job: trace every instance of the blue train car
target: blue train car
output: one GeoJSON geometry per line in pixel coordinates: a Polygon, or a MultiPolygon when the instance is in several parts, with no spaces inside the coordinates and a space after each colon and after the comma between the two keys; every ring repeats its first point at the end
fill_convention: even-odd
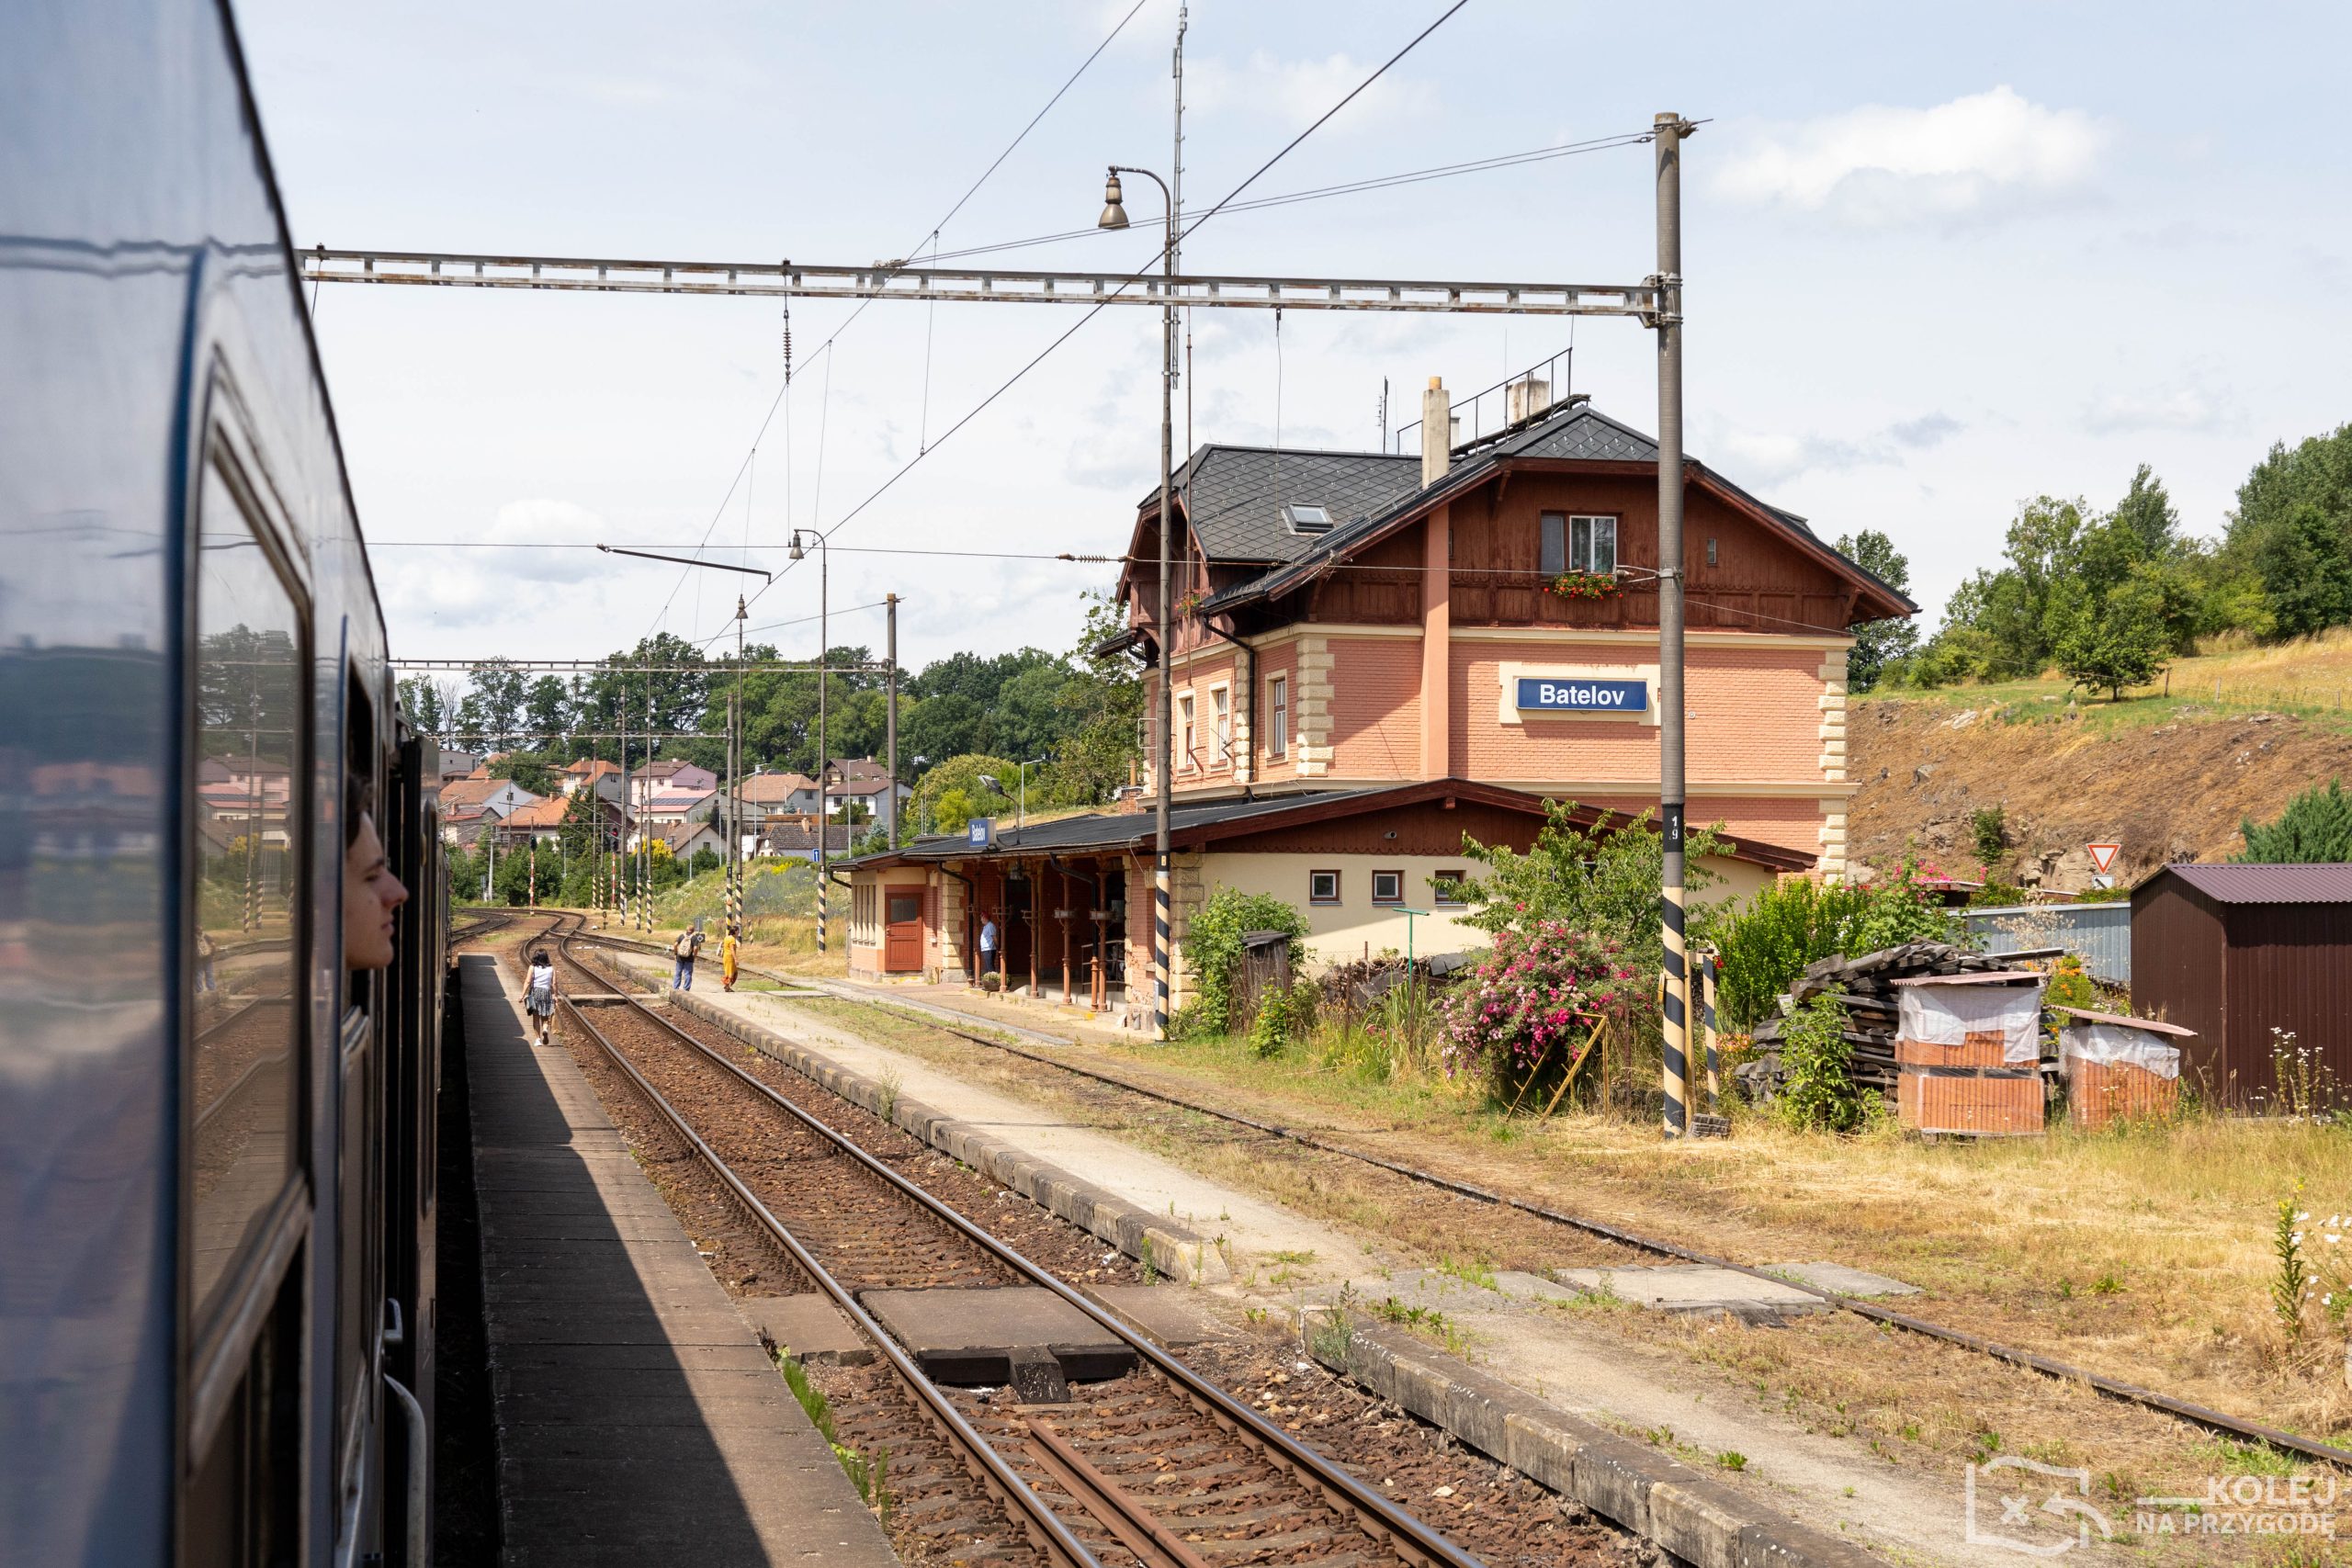
{"type": "Polygon", "coordinates": [[[0,1560],[28,1564],[258,1564],[425,1562],[434,1306],[433,1122],[445,965],[431,742],[402,731],[379,612],[273,179],[230,13],[214,0],[29,0],[10,6],[0,52],[0,1560]],[[416,895],[400,910],[394,966],[348,974],[343,960],[346,833],[363,784],[392,863],[416,895]]]}

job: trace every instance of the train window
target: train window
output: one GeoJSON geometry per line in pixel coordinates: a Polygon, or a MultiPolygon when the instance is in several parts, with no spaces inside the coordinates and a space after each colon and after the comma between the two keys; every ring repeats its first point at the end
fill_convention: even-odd
{"type": "Polygon", "coordinates": [[[192,1005],[189,1262],[193,1321],[204,1325],[233,1267],[253,1245],[299,1168],[300,911],[303,906],[304,616],[254,518],[246,492],[218,455],[204,467],[198,533],[195,670],[197,791],[192,1005]]]}

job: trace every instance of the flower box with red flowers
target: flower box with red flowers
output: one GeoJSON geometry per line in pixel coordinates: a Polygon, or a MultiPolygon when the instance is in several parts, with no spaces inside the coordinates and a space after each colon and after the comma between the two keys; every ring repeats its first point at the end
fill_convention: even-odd
{"type": "Polygon", "coordinates": [[[1618,596],[1622,586],[1615,574],[1580,570],[1570,570],[1553,578],[1546,586],[1548,592],[1565,598],[1583,600],[1601,600],[1618,596]]]}

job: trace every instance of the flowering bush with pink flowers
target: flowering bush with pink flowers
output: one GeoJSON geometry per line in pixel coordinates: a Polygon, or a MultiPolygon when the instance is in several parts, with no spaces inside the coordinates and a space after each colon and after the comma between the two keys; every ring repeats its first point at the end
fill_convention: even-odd
{"type": "Polygon", "coordinates": [[[1645,979],[1620,944],[1556,920],[1539,920],[1524,928],[1504,928],[1476,967],[1453,988],[1442,1003],[1448,1043],[1444,1057],[1449,1077],[1482,1076],[1493,1093],[1508,1100],[1533,1072],[1551,1081],[1565,1068],[1601,1019],[1624,1026],[1643,999],[1645,979]]]}

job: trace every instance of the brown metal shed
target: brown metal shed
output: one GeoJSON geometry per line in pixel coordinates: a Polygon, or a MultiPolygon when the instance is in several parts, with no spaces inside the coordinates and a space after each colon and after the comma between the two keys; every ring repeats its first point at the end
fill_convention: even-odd
{"type": "Polygon", "coordinates": [[[2179,864],[2165,866],[2135,887],[2131,902],[2133,1010],[2197,1031],[2200,1039],[2185,1052],[2185,1070],[2202,1091],[2240,1105],[2272,1089],[2273,1028],[2292,1032],[2300,1046],[2316,1050],[2339,1086],[2352,1086],[2352,864],[2179,864]]]}

